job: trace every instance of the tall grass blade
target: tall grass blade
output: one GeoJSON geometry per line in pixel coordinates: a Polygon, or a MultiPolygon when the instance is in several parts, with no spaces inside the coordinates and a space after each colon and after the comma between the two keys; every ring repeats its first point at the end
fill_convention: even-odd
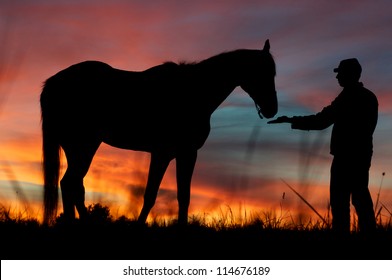
{"type": "Polygon", "coordinates": [[[379,199],[382,185],[384,176],[385,176],[385,171],[384,173],[383,171],[381,180],[380,184],[379,189],[377,196],[376,204],[375,205],[374,210],[376,210],[379,202],[379,199]]]}
{"type": "Polygon", "coordinates": [[[382,203],[381,202],[379,203],[383,206],[381,207],[385,207],[384,208],[392,217],[392,212],[382,203]]]}
{"type": "Polygon", "coordinates": [[[298,197],[300,197],[301,200],[312,209],[317,216],[322,220],[324,224],[328,224],[327,223],[325,220],[311,204],[302,196],[292,187],[287,183],[284,179],[280,178],[298,197]]]}
{"type": "Polygon", "coordinates": [[[247,164],[251,164],[256,146],[257,146],[257,140],[259,135],[260,129],[260,125],[256,124],[253,128],[250,135],[246,145],[246,149],[244,157],[244,160],[245,164],[239,179],[240,181],[239,185],[242,191],[243,190],[247,190],[249,184],[249,180],[247,172],[248,172],[247,164]]]}
{"type": "MultiPolygon", "coordinates": [[[[381,206],[378,211],[377,210],[375,217],[377,221],[378,217],[380,217],[382,209],[384,208],[381,206]]],[[[380,220],[381,222],[381,217],[380,220]]]]}

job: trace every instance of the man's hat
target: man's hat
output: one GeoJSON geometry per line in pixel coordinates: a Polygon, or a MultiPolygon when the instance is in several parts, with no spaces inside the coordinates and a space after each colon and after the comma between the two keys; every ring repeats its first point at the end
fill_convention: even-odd
{"type": "Polygon", "coordinates": [[[352,58],[348,59],[342,60],[337,68],[334,68],[334,72],[336,73],[340,72],[351,73],[360,75],[362,71],[362,68],[360,64],[356,58],[352,58]]]}

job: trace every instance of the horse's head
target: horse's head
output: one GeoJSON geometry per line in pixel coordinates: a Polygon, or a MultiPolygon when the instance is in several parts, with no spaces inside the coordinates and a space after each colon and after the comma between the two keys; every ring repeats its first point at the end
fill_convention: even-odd
{"type": "Polygon", "coordinates": [[[276,66],[273,58],[269,51],[270,47],[269,40],[266,40],[263,50],[254,51],[246,63],[246,68],[243,73],[243,77],[240,83],[240,87],[249,94],[254,101],[260,117],[262,118],[262,115],[267,118],[271,118],[275,116],[278,110],[278,104],[275,86],[276,66]]]}

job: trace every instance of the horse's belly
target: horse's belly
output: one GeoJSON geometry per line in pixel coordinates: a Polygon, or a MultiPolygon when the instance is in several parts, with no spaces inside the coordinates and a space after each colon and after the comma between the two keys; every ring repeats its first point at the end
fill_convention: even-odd
{"type": "Polygon", "coordinates": [[[103,142],[111,146],[123,149],[126,149],[138,151],[144,151],[148,152],[151,151],[151,136],[150,136],[144,132],[140,131],[135,131],[135,129],[129,128],[129,131],[125,129],[115,129],[111,128],[113,129],[105,130],[102,134],[102,138],[103,142]]]}
{"type": "Polygon", "coordinates": [[[123,129],[112,127],[110,129],[106,129],[102,134],[103,142],[109,145],[120,148],[125,149],[150,152],[160,150],[170,152],[175,152],[179,150],[190,149],[198,149],[202,147],[208,136],[209,130],[209,125],[203,127],[203,129],[194,126],[187,129],[182,125],[174,126],[168,126],[160,125],[148,126],[130,125],[123,129]]]}

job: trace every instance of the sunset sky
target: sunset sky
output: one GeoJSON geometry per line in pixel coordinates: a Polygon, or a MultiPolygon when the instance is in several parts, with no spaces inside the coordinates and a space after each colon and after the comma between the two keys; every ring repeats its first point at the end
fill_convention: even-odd
{"type": "MultiPolygon", "coordinates": [[[[357,57],[363,68],[361,82],[377,95],[379,103],[379,121],[374,136],[374,155],[370,172],[370,190],[375,203],[380,189],[378,208],[382,205],[392,211],[392,25],[392,5],[389,0],[325,1],[298,0],[246,1],[117,1],[58,0],[12,1],[0,0],[0,203],[7,209],[37,217],[42,215],[41,137],[39,98],[42,84],[48,77],[73,64],[87,60],[100,60],[120,69],[141,71],[166,61],[199,61],[222,52],[238,49],[261,49],[268,38],[277,67],[276,86],[278,94],[279,110],[277,115],[304,115],[316,113],[333,100],[341,90],[333,72],[341,59],[357,57]]],[[[318,219],[287,186],[286,182],[300,193],[322,214],[326,213],[329,197],[329,169],[332,158],[328,151],[331,128],[321,131],[293,131],[288,124],[273,125],[258,117],[253,101],[238,87],[212,115],[210,136],[199,152],[193,179],[190,214],[210,216],[227,214],[228,209],[243,214],[272,212],[287,217],[294,216],[300,211],[318,219]]],[[[124,214],[132,218],[140,211],[150,154],[118,149],[102,144],[97,152],[85,181],[87,204],[99,202],[110,207],[114,216],[124,214]]],[[[175,169],[173,161],[164,178],[152,216],[175,215],[177,211],[175,169]]],[[[67,165],[64,157],[62,173],[67,165]]],[[[381,214],[390,216],[384,208],[381,214]]]]}

